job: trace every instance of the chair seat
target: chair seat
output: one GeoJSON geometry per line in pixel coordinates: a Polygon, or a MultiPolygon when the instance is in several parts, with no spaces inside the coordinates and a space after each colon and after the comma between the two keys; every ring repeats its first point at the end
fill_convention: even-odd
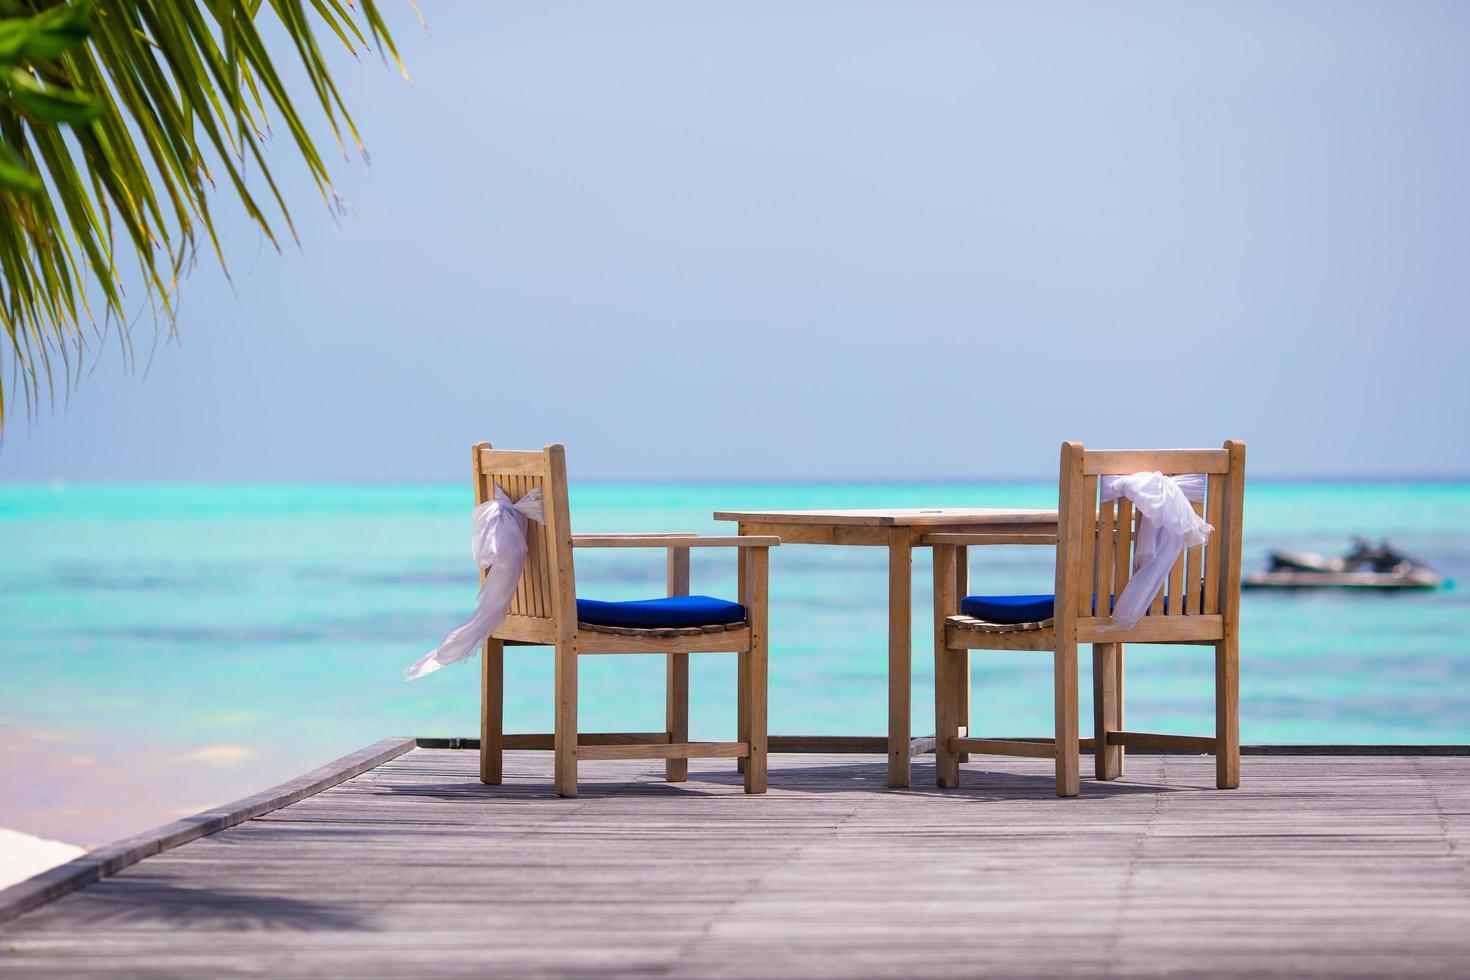
{"type": "Polygon", "coordinates": [[[1055,598],[1054,594],[1030,595],[969,596],[962,600],[960,606],[961,613],[979,620],[1001,624],[1036,623],[1051,619],[1054,614],[1055,598]]]}
{"type": "MultiPolygon", "coordinates": [[[[966,623],[973,628],[989,624],[1001,626],[1022,625],[1033,630],[1051,625],[1055,610],[1055,594],[1027,595],[971,596],[961,599],[960,610],[962,615],[978,622],[966,623]]],[[[1169,607],[1169,595],[1163,597],[1163,609],[1167,614],[1169,607]]],[[[1097,615],[1097,602],[1094,596],[1093,614],[1097,615]]],[[[1109,610],[1112,606],[1112,600],[1109,596],[1109,610]]],[[[1200,599],[1204,600],[1202,589],[1200,599]]]]}
{"type": "Polygon", "coordinates": [[[690,595],[626,601],[577,600],[577,617],[580,623],[636,629],[655,629],[715,626],[745,622],[746,610],[742,604],[703,595],[690,595]]]}

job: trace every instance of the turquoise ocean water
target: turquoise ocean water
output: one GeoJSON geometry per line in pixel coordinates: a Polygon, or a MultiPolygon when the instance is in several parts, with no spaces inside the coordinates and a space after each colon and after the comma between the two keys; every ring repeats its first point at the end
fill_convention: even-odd
{"type": "MultiPolygon", "coordinates": [[[[90,842],[257,789],[387,735],[476,735],[478,659],[408,684],[400,672],[471,610],[478,582],[468,551],[470,503],[465,485],[0,485],[0,736],[0,824],[90,842]],[[103,773],[127,774],[137,803],[122,816],[96,799],[103,773]]],[[[1470,587],[1415,594],[1246,594],[1243,601],[1243,737],[1247,742],[1470,742],[1470,587]]],[[[876,549],[789,546],[772,554],[770,719],[777,733],[881,734],[886,726],[886,558],[876,549]]],[[[1353,532],[1384,535],[1459,581],[1470,583],[1470,482],[1275,483],[1255,481],[1247,500],[1245,566],[1254,569],[1276,545],[1338,553],[1353,532]]],[[[571,499],[575,531],[729,530],[709,517],[717,509],[895,506],[1055,506],[1054,483],[975,484],[578,484],[571,499]]],[[[1206,649],[1141,647],[1130,657],[1129,719],[1133,728],[1206,734],[1212,730],[1212,665],[1206,649]]],[[[1021,654],[979,654],[974,669],[976,728],[992,734],[1046,734],[1050,724],[1050,661],[1021,654]]],[[[656,658],[608,657],[583,661],[581,711],[587,731],[661,728],[663,665],[656,658]]],[[[663,586],[663,553],[618,550],[578,553],[579,594],[612,599],[658,595],[663,586]]],[[[551,657],[532,649],[509,655],[507,720],[511,730],[550,730],[551,657]]],[[[974,591],[1049,591],[1052,555],[1047,549],[997,548],[972,552],[974,591]]],[[[734,731],[733,657],[695,657],[692,698],[694,737],[729,737],[734,731]]],[[[931,731],[932,703],[927,553],[915,557],[914,730],[931,731]]],[[[734,597],[734,553],[710,550],[694,558],[694,591],[734,597]]]]}

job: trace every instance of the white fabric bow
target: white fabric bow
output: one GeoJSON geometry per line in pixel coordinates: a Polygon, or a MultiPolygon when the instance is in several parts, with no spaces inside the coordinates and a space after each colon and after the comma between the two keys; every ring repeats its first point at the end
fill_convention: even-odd
{"type": "Polygon", "coordinates": [[[528,519],[543,523],[545,519],[541,488],[536,487],[514,503],[497,484],[493,498],[475,508],[472,550],[479,567],[488,570],[480,590],[477,608],[469,619],[446,636],[436,649],[413,663],[405,672],[406,680],[413,680],[472,655],[503,621],[520,579],[527,551],[528,519]]]}
{"type": "MultiPolygon", "coordinates": [[[[1214,528],[1195,512],[1190,502],[1204,500],[1205,480],[1204,474],[1189,474],[1172,477],[1153,471],[1121,476],[1103,476],[1100,482],[1103,503],[1125,497],[1132,501],[1139,514],[1138,535],[1133,557],[1133,575],[1114,603],[1111,622],[1103,627],[1104,631],[1131,628],[1142,618],[1184,549],[1203,545],[1214,528]]],[[[1182,602],[1184,596],[1170,597],[1176,603],[1182,602]]]]}

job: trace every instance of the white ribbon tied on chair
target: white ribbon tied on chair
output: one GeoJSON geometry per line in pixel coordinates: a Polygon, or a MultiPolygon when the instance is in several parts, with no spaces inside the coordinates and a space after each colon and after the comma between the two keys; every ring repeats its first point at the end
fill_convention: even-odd
{"type": "Polygon", "coordinates": [[[416,679],[474,654],[504,619],[519,582],[527,553],[528,520],[545,521],[541,489],[536,487],[515,503],[496,485],[493,498],[475,508],[472,550],[479,567],[487,571],[480,590],[477,608],[467,621],[447,635],[436,649],[413,663],[405,672],[406,680],[416,679]]]}
{"type": "MultiPolygon", "coordinates": [[[[1171,477],[1155,471],[1121,476],[1103,476],[1100,482],[1102,501],[1106,502],[1125,497],[1132,502],[1139,515],[1138,533],[1133,558],[1133,573],[1126,587],[1114,603],[1111,622],[1102,628],[1106,631],[1131,628],[1142,618],[1164,584],[1172,567],[1185,549],[1204,544],[1213,529],[1192,507],[1191,501],[1203,501],[1205,491],[1204,474],[1190,474],[1171,477]]],[[[1183,596],[1169,597],[1177,605],[1183,596]]],[[[1106,598],[1098,597],[1099,605],[1106,598]]]]}

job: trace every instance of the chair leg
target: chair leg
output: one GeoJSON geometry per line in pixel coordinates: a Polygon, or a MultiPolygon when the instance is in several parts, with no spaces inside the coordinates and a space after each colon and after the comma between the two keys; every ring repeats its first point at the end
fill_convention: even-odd
{"type": "Polygon", "coordinates": [[[749,548],[741,561],[745,573],[741,581],[742,603],[746,605],[750,632],[750,649],[741,656],[744,669],[742,680],[745,696],[742,741],[747,743],[749,753],[744,771],[744,789],[747,794],[764,794],[767,789],[767,733],[768,723],[767,700],[768,678],[768,548],[749,548]]]}
{"type": "Polygon", "coordinates": [[[1216,645],[1215,669],[1216,677],[1216,747],[1217,787],[1221,789],[1238,789],[1240,779],[1239,712],[1239,668],[1238,641],[1233,633],[1216,645]]]}
{"type": "Polygon", "coordinates": [[[557,796],[570,798],[577,796],[577,754],[578,724],[577,655],[575,643],[558,643],[555,649],[555,704],[554,727],[554,785],[557,796]]]}
{"type": "MultiPolygon", "coordinates": [[[[1125,644],[1116,644],[1117,651],[1115,659],[1116,669],[1115,673],[1116,709],[1116,730],[1123,730],[1125,726],[1125,644]]],[[[1117,745],[1117,777],[1123,776],[1126,770],[1126,747],[1117,745]]]]}
{"type": "MultiPolygon", "coordinates": [[[[749,666],[750,656],[748,652],[738,652],[737,657],[737,741],[748,743],[750,735],[749,722],[751,710],[749,700],[749,666]]],[[[748,769],[748,758],[743,756],[737,759],[737,772],[744,774],[748,769]]]]}
{"type": "Polygon", "coordinates": [[[504,684],[504,646],[501,640],[490,639],[485,642],[482,658],[480,781],[485,784],[497,785],[502,782],[504,684]]]}
{"type": "MultiPolygon", "coordinates": [[[[967,737],[974,736],[970,721],[971,650],[952,650],[954,660],[953,673],[956,697],[956,735],[961,729],[967,737]]],[[[970,753],[956,753],[956,761],[961,764],[970,762],[970,753]]]]}
{"type": "Polygon", "coordinates": [[[1074,797],[1080,793],[1078,715],[1079,708],[1078,686],[1077,649],[1075,643],[1067,643],[1055,651],[1054,664],[1054,684],[1056,776],[1056,792],[1059,797],[1074,797]]]}
{"type": "Polygon", "coordinates": [[[950,740],[958,735],[959,719],[961,707],[959,701],[959,665],[968,658],[968,651],[957,651],[944,648],[942,637],[935,647],[935,699],[936,731],[935,735],[936,783],[939,788],[955,788],[958,784],[960,754],[950,750],[950,740]]]}
{"type": "MultiPolygon", "coordinates": [[[[686,743],[689,739],[689,654],[685,653],[667,654],[666,681],[666,727],[671,743],[686,743]]],[[[689,760],[685,759],[667,759],[666,764],[666,780],[670,782],[682,782],[688,779],[689,760]]]]}
{"type": "Polygon", "coordinates": [[[1107,732],[1121,730],[1119,718],[1119,693],[1116,686],[1118,676],[1117,661],[1120,654],[1119,644],[1097,643],[1092,645],[1093,659],[1094,747],[1096,779],[1111,780],[1121,776],[1121,746],[1107,744],[1107,732]]]}
{"type": "Polygon", "coordinates": [[[958,783],[959,757],[950,749],[950,740],[957,735],[964,704],[959,665],[968,663],[968,651],[958,651],[947,648],[945,634],[947,617],[958,611],[959,596],[958,547],[938,544],[933,550],[934,606],[933,610],[936,785],[941,788],[954,788],[958,783]]]}
{"type": "Polygon", "coordinates": [[[744,770],[744,789],[747,794],[761,794],[767,791],[767,653],[763,636],[753,636],[746,674],[746,716],[742,740],[749,745],[749,753],[744,770]]]}

